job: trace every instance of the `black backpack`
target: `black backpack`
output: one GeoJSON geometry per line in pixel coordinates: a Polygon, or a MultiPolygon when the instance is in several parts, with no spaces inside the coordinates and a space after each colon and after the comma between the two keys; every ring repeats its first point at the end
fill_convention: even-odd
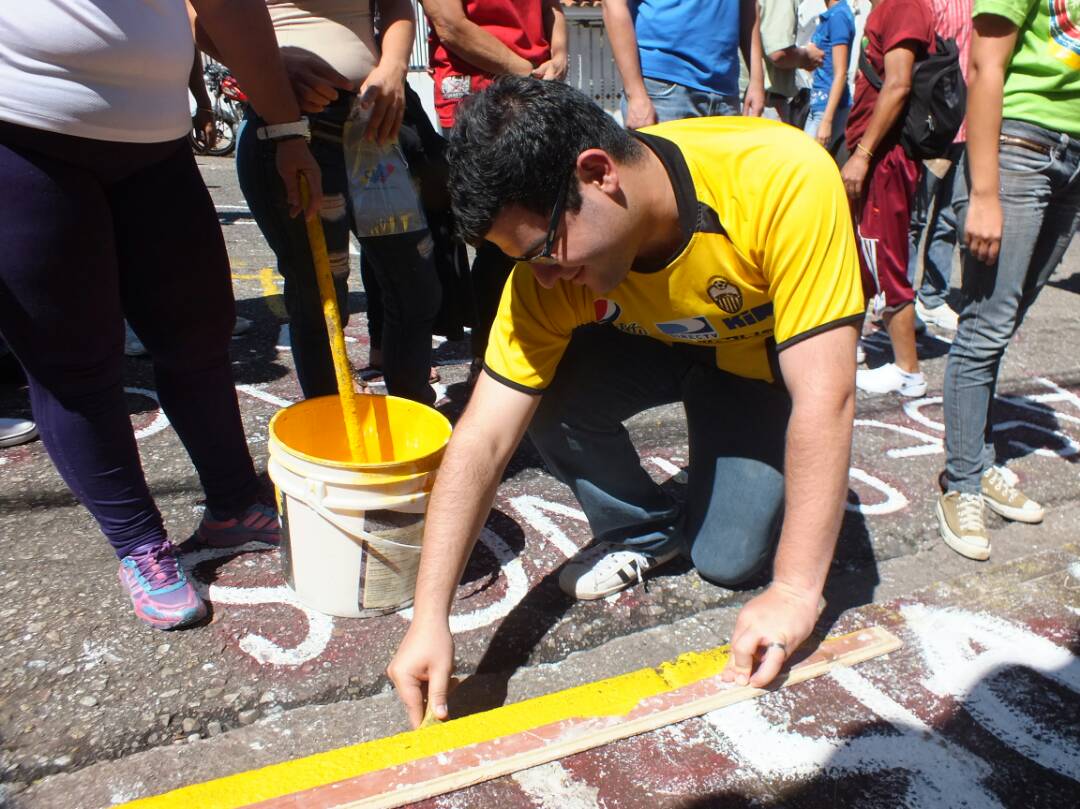
{"type": "MultiPolygon", "coordinates": [[[[942,157],[947,153],[964,119],[966,107],[966,87],[960,65],[959,50],[955,40],[936,36],[936,49],[914,65],[911,89],[903,119],[900,141],[909,157],[918,160],[942,157]]],[[[859,68],[870,84],[880,92],[883,82],[867,58],[864,50],[860,55],[859,68]]]]}

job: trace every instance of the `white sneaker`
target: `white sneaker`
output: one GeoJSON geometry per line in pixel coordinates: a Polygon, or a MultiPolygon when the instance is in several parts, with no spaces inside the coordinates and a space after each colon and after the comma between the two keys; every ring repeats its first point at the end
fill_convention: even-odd
{"type": "Polygon", "coordinates": [[[567,562],[559,577],[559,585],[564,592],[578,599],[589,600],[602,598],[620,591],[642,581],[645,573],[675,558],[679,553],[677,549],[657,555],[631,550],[623,546],[602,542],[584,549],[567,562]]]}
{"type": "Polygon", "coordinates": [[[0,416],[0,447],[13,447],[30,441],[37,437],[38,431],[33,421],[0,416]]]}
{"type": "Polygon", "coordinates": [[[912,373],[905,372],[892,362],[873,369],[856,371],[856,384],[858,388],[869,393],[882,394],[893,392],[897,392],[906,397],[922,397],[928,389],[922,372],[912,373]]]}
{"type": "Polygon", "coordinates": [[[866,356],[865,351],[860,340],[857,344],[856,349],[856,360],[857,364],[864,364],[866,360],[866,356]]]}
{"type": "Polygon", "coordinates": [[[916,299],[916,314],[925,323],[938,326],[949,330],[956,331],[958,324],[958,314],[945,303],[935,307],[925,307],[920,300],[916,299]]]}

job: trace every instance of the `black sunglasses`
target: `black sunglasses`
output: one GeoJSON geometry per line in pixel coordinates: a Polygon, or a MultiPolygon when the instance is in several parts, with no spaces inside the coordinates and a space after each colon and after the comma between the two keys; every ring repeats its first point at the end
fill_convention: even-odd
{"type": "Polygon", "coordinates": [[[573,175],[571,175],[561,188],[553,207],[548,231],[542,249],[530,257],[520,256],[508,256],[512,261],[535,264],[543,266],[549,266],[559,264],[558,260],[552,256],[552,252],[556,238],[559,222],[563,214],[569,185],[573,175]]]}

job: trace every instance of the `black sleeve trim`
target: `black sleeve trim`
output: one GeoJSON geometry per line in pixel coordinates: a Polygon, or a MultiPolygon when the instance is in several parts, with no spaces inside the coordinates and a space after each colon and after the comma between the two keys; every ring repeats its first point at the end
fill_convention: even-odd
{"type": "Polygon", "coordinates": [[[511,380],[493,371],[485,362],[483,365],[483,370],[494,379],[504,385],[514,390],[530,395],[539,396],[544,393],[544,389],[539,389],[531,388],[511,380]]]}
{"type": "Polygon", "coordinates": [[[824,324],[818,326],[794,336],[777,345],[777,352],[782,351],[789,347],[806,339],[841,326],[858,324],[864,319],[865,313],[858,314],[849,316],[824,324]]]}

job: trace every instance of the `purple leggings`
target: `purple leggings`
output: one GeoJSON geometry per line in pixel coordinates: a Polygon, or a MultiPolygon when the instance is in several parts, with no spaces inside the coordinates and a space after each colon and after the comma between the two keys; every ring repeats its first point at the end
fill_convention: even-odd
{"type": "Polygon", "coordinates": [[[220,517],[236,514],[257,500],[258,483],[243,432],[227,349],[235,316],[228,259],[213,205],[186,141],[140,144],[87,140],[0,123],[0,329],[27,373],[34,416],[46,448],[62,477],[95,518],[121,559],[138,546],[165,538],[164,523],[146,485],[123,391],[124,316],[151,353],[159,400],[197,469],[210,509],[220,517]]]}

